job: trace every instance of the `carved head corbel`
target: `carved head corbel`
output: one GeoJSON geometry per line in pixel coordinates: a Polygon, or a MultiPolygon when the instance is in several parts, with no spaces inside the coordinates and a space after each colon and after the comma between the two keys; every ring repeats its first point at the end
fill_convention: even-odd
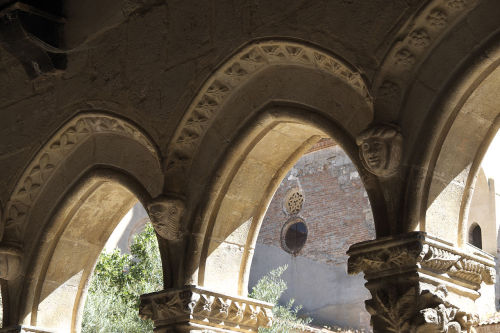
{"type": "Polygon", "coordinates": [[[180,240],[184,233],[181,223],[181,220],[185,210],[185,205],[183,201],[179,199],[166,197],[161,196],[155,199],[154,201],[147,205],[147,210],[153,226],[158,234],[163,238],[167,240],[180,240]]]}
{"type": "Polygon", "coordinates": [[[397,173],[401,162],[403,138],[398,127],[390,124],[379,124],[366,129],[357,136],[356,141],[359,148],[360,157],[365,168],[371,173],[380,177],[389,177],[397,173]]]}
{"type": "Polygon", "coordinates": [[[0,246],[0,278],[7,280],[12,280],[18,277],[21,273],[22,251],[17,248],[4,246],[0,246]]]}

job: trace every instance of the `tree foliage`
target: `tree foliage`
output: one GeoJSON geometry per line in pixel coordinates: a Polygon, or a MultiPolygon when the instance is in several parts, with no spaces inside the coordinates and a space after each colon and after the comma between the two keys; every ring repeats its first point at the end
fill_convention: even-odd
{"type": "Polygon", "coordinates": [[[84,309],[82,324],[82,333],[104,333],[153,332],[153,323],[149,320],[143,320],[138,317],[139,301],[139,295],[163,289],[161,263],[156,236],[152,224],[147,224],[143,232],[135,236],[131,248],[131,255],[123,254],[117,249],[110,253],[102,252],[97,263],[89,286],[87,299],[84,309]]]}
{"type": "Polygon", "coordinates": [[[274,318],[272,326],[268,328],[259,328],[259,333],[277,333],[300,332],[300,328],[305,325],[309,324],[312,320],[311,318],[301,318],[298,314],[302,307],[301,305],[294,305],[295,302],[293,298],[285,305],[281,305],[278,303],[281,296],[287,288],[287,284],[281,277],[287,268],[287,264],[270,271],[268,274],[261,278],[253,288],[249,296],[256,299],[274,304],[273,311],[274,318]]]}
{"type": "MultiPolygon", "coordinates": [[[[153,323],[149,320],[143,320],[138,317],[139,295],[163,289],[161,263],[156,236],[152,225],[148,224],[143,232],[135,236],[134,240],[131,246],[131,255],[123,254],[117,249],[110,253],[102,252],[99,258],[89,285],[87,298],[83,313],[82,328],[82,333],[112,333],[153,332],[153,323]]],[[[312,320],[308,318],[301,318],[297,315],[302,306],[295,306],[293,298],[285,305],[278,304],[280,297],[287,288],[287,284],[281,277],[287,268],[287,265],[276,268],[260,279],[251,292],[250,297],[274,304],[273,312],[275,319],[271,328],[260,328],[259,333],[281,333],[297,331],[302,325],[306,325],[312,320]]]]}

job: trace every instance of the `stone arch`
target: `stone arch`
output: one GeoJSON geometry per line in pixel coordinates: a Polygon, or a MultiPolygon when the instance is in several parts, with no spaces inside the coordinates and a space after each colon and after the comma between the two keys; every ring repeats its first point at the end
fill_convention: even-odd
{"type": "MultiPolygon", "coordinates": [[[[381,197],[376,179],[361,167],[354,141],[340,128],[326,119],[312,112],[304,118],[302,109],[296,107],[275,105],[269,107],[253,120],[246,130],[230,148],[212,183],[209,197],[204,204],[199,221],[194,227],[193,233],[199,237],[191,264],[193,268],[198,268],[194,278],[197,284],[232,294],[246,295],[249,272],[255,244],[263,218],[274,193],[285,175],[298,159],[315,143],[323,137],[333,137],[347,152],[356,165],[365,184],[370,197],[375,207],[381,208],[381,197]]],[[[386,212],[380,210],[373,213],[379,218],[386,212]]]]}
{"type": "MultiPolygon", "coordinates": [[[[184,198],[186,210],[183,218],[192,235],[182,267],[177,279],[172,285],[194,284],[211,287],[215,282],[230,294],[245,294],[253,244],[255,243],[259,225],[274,191],[286,172],[307,148],[322,136],[331,136],[346,150],[355,163],[360,161],[354,137],[368,126],[373,119],[372,101],[362,74],[349,64],[328,52],[307,44],[284,40],[261,40],[249,44],[229,58],[206,82],[183,118],[168,148],[165,165],[165,192],[175,198],[184,198]],[[221,207],[230,205],[227,200],[244,165],[256,154],[265,159],[266,152],[261,147],[265,142],[279,151],[276,144],[280,135],[292,142],[271,160],[264,162],[270,165],[264,175],[252,175],[256,181],[266,179],[267,183],[259,189],[259,203],[249,198],[250,206],[240,209],[254,212],[251,222],[246,224],[247,228],[222,221],[221,207]],[[217,243],[239,247],[242,255],[231,258],[218,257],[214,251],[217,243]],[[223,269],[228,279],[217,279],[211,270],[223,269]],[[237,241],[227,238],[235,231],[239,233],[237,241]],[[286,135],[284,127],[296,131],[286,135]],[[209,255],[218,263],[207,263],[209,255]]],[[[358,165],[360,173],[370,197],[379,235],[388,235],[392,227],[387,219],[387,211],[378,180],[358,165]]],[[[249,181],[241,183],[241,190],[249,181]]]]}
{"type": "Polygon", "coordinates": [[[373,90],[375,102],[376,118],[377,122],[393,122],[398,120],[400,112],[406,101],[407,94],[411,91],[413,82],[429,56],[433,55],[437,46],[441,43],[443,39],[461,24],[463,19],[478,7],[480,1],[476,0],[465,1],[445,0],[433,0],[427,2],[419,8],[408,22],[402,26],[386,55],[373,81],[373,90]]]}
{"type": "MultiPolygon", "coordinates": [[[[138,200],[146,204],[161,193],[163,180],[160,157],[156,146],[142,130],[129,121],[115,116],[102,106],[89,111],[78,108],[80,112],[60,128],[39,151],[20,178],[6,206],[7,213],[3,222],[5,229],[1,245],[18,248],[22,258],[18,274],[8,281],[3,291],[8,293],[8,304],[3,304],[7,315],[4,319],[4,325],[26,324],[66,332],[77,332],[87,283],[95,262],[107,239],[121,218],[138,200]]],[[[93,104],[85,103],[83,108],[93,104]]]]}
{"type": "Polygon", "coordinates": [[[407,188],[409,196],[407,200],[408,226],[428,232],[461,247],[465,244],[467,232],[467,218],[473,190],[482,159],[489,145],[500,125],[500,112],[495,94],[500,84],[500,51],[499,34],[486,39],[479,48],[463,61],[456,73],[441,90],[441,94],[432,107],[440,112],[430,113],[426,119],[427,128],[420,131],[420,138],[430,144],[422,151],[417,153],[415,160],[419,159],[411,173],[410,182],[407,188]],[[456,234],[450,233],[445,230],[458,230],[456,234]]]}
{"type": "Polygon", "coordinates": [[[483,249],[482,232],[480,225],[476,223],[474,223],[470,226],[469,230],[468,239],[468,243],[469,243],[475,246],[480,249],[483,249]]]}
{"type": "Polygon", "coordinates": [[[352,102],[364,110],[368,109],[371,112],[360,112],[364,118],[361,122],[365,122],[367,118],[372,118],[372,99],[368,87],[361,72],[343,60],[326,51],[314,46],[289,40],[263,40],[250,43],[239,50],[223,63],[205,83],[188,108],[179,125],[168,148],[165,166],[166,178],[166,188],[171,192],[185,192],[187,176],[191,170],[194,158],[199,151],[204,138],[207,134],[208,129],[212,127],[215,119],[220,116],[222,110],[235,93],[250,82],[256,79],[261,73],[275,70],[281,67],[306,69],[324,76],[331,76],[339,83],[348,87],[349,94],[352,102]]]}

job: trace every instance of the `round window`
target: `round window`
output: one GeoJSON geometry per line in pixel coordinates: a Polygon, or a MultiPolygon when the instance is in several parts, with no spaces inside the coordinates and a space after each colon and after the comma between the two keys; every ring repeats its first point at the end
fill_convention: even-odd
{"type": "Polygon", "coordinates": [[[306,225],[304,220],[300,218],[293,218],[286,222],[282,229],[281,234],[281,243],[282,247],[285,251],[295,255],[302,249],[306,242],[308,233],[307,225],[306,225]]]}
{"type": "Polygon", "coordinates": [[[304,201],[304,196],[302,192],[299,188],[294,188],[290,190],[289,190],[285,197],[284,204],[286,212],[291,215],[295,215],[299,213],[301,211],[304,201]]]}

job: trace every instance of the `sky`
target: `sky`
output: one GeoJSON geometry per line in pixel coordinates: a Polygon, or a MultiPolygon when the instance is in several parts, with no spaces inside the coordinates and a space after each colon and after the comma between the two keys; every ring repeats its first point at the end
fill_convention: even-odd
{"type": "Polygon", "coordinates": [[[483,160],[482,165],[483,168],[488,179],[489,178],[493,178],[495,181],[496,192],[500,194],[500,130],[496,135],[489,147],[487,152],[483,160]]]}

